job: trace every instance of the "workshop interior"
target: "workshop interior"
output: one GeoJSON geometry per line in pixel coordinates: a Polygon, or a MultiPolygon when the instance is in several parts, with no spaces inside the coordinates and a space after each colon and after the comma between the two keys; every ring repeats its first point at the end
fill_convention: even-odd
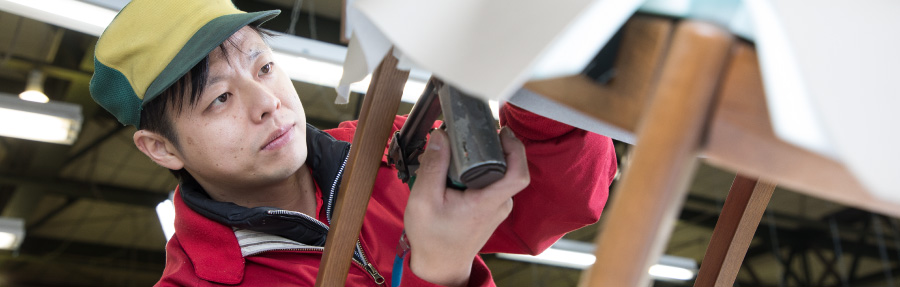
{"type": "MultiPolygon", "coordinates": [[[[94,70],[94,50],[100,31],[129,0],[0,0],[0,286],[42,287],[95,286],[151,286],[160,278],[166,263],[165,244],[172,235],[173,207],[169,198],[178,183],[169,171],[146,158],[133,144],[134,127],[124,126],[92,100],[88,87],[94,70]]],[[[780,184],[774,190],[740,262],[733,286],[900,286],[900,212],[886,213],[823,198],[780,184]]],[[[341,122],[359,118],[368,82],[352,86],[348,104],[334,104],[347,44],[341,33],[345,6],[342,0],[233,0],[241,11],[282,10],[282,14],[262,26],[277,33],[272,48],[287,65],[303,65],[315,71],[289,71],[306,111],[307,122],[321,129],[335,128],[341,122]]],[[[679,210],[656,263],[646,270],[652,286],[694,286],[736,174],[733,170],[700,159],[689,181],[679,210]]],[[[595,260],[618,260],[595,256],[595,239],[604,232],[606,213],[616,208],[617,186],[629,169],[635,139],[614,137],[619,166],[608,204],[599,222],[570,233],[541,255],[482,254],[498,286],[578,286],[595,260]]],[[[616,80],[615,59],[622,54],[620,34],[614,33],[583,73],[599,85],[616,80]]],[[[409,114],[431,75],[427,72],[413,70],[397,114],[409,114]]],[[[695,7],[754,1],[684,1],[649,1],[632,13],[636,17],[655,17],[677,22],[686,20],[647,5],[651,2],[693,2],[695,7]]],[[[735,40],[753,47],[753,39],[731,25],[735,40]]],[[[870,145],[866,139],[859,139],[853,149],[866,150],[870,145]]],[[[553,9],[553,1],[543,1],[547,9],[553,9]]],[[[496,113],[498,101],[491,101],[490,107],[496,113]]],[[[724,22],[702,18],[722,27],[724,22]]],[[[895,165],[890,173],[900,175],[895,165]]],[[[897,198],[884,197],[887,203],[897,198]]]]}

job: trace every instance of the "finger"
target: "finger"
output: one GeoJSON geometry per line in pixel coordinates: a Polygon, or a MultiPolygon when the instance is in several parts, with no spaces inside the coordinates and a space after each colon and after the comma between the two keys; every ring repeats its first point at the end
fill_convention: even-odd
{"type": "Polygon", "coordinates": [[[416,172],[416,181],[414,185],[414,190],[417,190],[410,196],[425,196],[437,200],[443,196],[443,192],[446,188],[446,181],[450,157],[450,150],[445,131],[437,130],[432,131],[424,153],[420,157],[420,165],[416,172]]]}
{"type": "Polygon", "coordinates": [[[527,164],[526,151],[523,143],[518,139],[510,128],[505,126],[501,130],[500,136],[501,140],[501,144],[507,161],[507,175],[511,172],[518,176],[523,176],[527,178],[529,174],[527,164]]]}

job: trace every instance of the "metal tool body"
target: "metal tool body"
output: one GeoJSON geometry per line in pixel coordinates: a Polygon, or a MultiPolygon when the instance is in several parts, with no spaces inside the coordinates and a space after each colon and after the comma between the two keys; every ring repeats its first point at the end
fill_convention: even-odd
{"type": "Polygon", "coordinates": [[[441,113],[440,108],[440,103],[437,97],[436,85],[441,85],[433,77],[427,84],[426,88],[415,104],[406,121],[399,131],[393,135],[389,149],[389,163],[394,165],[398,170],[398,176],[403,183],[408,182],[415,172],[419,164],[418,158],[424,151],[425,145],[427,141],[426,137],[431,130],[434,123],[441,113]]]}
{"type": "Polygon", "coordinates": [[[409,181],[419,164],[418,157],[424,150],[427,135],[440,113],[445,117],[442,127],[447,133],[452,156],[448,172],[448,185],[459,189],[484,187],[502,178],[506,170],[506,162],[490,109],[486,101],[466,94],[459,90],[432,77],[424,92],[415,105],[403,127],[394,135],[389,151],[389,162],[398,169],[398,177],[404,182],[409,181]]]}

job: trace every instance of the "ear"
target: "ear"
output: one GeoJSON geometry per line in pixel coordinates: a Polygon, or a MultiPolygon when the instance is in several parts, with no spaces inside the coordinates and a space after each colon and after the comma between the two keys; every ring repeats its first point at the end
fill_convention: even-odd
{"type": "Polygon", "coordinates": [[[139,130],[134,133],[133,140],[138,149],[152,160],[161,166],[165,167],[172,170],[178,170],[184,168],[184,163],[180,154],[180,153],[170,141],[164,137],[156,133],[144,130],[139,130]]]}

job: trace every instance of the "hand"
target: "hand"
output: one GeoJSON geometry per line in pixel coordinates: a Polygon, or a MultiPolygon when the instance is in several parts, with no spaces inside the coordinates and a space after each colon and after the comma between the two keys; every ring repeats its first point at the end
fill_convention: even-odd
{"type": "Polygon", "coordinates": [[[467,284],[474,258],[490,237],[498,226],[511,212],[513,205],[512,196],[528,186],[530,179],[523,145],[508,128],[502,128],[500,137],[507,163],[507,172],[501,180],[481,189],[470,189],[462,191],[446,187],[447,173],[450,159],[450,151],[446,133],[441,130],[433,131],[426,150],[420,157],[421,167],[416,171],[417,177],[409,198],[404,217],[405,228],[411,248],[410,267],[417,276],[432,283],[449,286],[461,286],[467,284]]]}

